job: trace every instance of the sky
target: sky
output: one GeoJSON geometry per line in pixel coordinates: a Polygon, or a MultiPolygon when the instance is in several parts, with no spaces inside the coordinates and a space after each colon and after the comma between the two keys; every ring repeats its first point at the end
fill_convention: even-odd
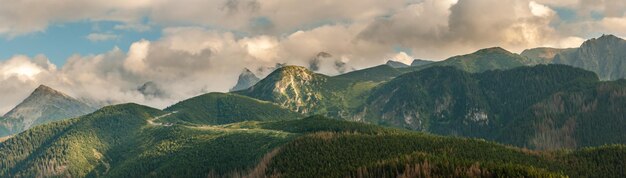
{"type": "Polygon", "coordinates": [[[298,65],[315,68],[317,72],[334,75],[381,64],[389,60],[397,60],[408,64],[414,59],[443,60],[451,56],[470,53],[482,48],[498,46],[517,53],[525,49],[537,47],[554,47],[559,48],[578,47],[585,40],[609,33],[622,37],[626,36],[626,2],[622,0],[359,0],[317,0],[134,0],[65,0],[45,1],[23,0],[0,0],[0,102],[0,113],[5,113],[25,98],[37,85],[44,84],[73,96],[93,103],[108,104],[131,102],[162,108],[184,99],[208,92],[225,92],[236,83],[238,75],[247,67],[262,78],[273,70],[277,64],[298,65]],[[143,94],[136,89],[151,80],[164,93],[157,96],[143,94]]]}

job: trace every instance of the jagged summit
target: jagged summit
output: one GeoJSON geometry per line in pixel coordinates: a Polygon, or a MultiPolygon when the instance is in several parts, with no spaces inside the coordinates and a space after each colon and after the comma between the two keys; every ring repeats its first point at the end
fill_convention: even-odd
{"type": "Polygon", "coordinates": [[[610,47],[618,46],[619,45],[623,45],[624,41],[625,40],[614,35],[608,34],[610,35],[607,35],[605,34],[600,37],[591,39],[584,42],[581,46],[581,48],[590,47],[597,46],[595,45],[600,45],[610,47]]]}
{"type": "Polygon", "coordinates": [[[233,91],[238,91],[246,89],[254,85],[260,81],[260,78],[259,78],[252,72],[247,68],[244,68],[244,69],[240,75],[239,74],[238,80],[236,84],[233,88],[230,89],[231,93],[233,91]]]}
{"type": "Polygon", "coordinates": [[[29,98],[32,98],[32,96],[43,95],[56,95],[66,97],[71,97],[65,94],[50,87],[45,85],[41,84],[32,92],[29,98]]]}
{"type": "Polygon", "coordinates": [[[601,40],[612,40],[619,39],[624,40],[612,34],[604,34],[600,37],[596,39],[601,40]]]}

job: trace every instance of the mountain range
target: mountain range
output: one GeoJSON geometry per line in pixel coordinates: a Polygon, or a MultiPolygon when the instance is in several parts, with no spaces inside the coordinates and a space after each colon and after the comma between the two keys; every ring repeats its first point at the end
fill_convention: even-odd
{"type": "MultiPolygon", "coordinates": [[[[578,49],[535,48],[516,54],[498,47],[482,49],[470,54],[456,56],[437,62],[416,60],[416,65],[397,65],[393,62],[334,76],[319,74],[301,66],[282,66],[260,80],[249,70],[244,69],[231,93],[208,93],[187,99],[161,110],[132,103],[107,106],[94,112],[94,108],[62,93],[42,85],[14,109],[3,117],[0,132],[6,135],[17,134],[9,138],[0,135],[0,177],[310,177],[625,177],[626,151],[626,80],[619,76],[626,68],[606,68],[621,65],[624,41],[614,36],[607,35],[586,42],[578,49]]],[[[146,83],[137,89],[149,95],[158,86],[146,83]]]]}

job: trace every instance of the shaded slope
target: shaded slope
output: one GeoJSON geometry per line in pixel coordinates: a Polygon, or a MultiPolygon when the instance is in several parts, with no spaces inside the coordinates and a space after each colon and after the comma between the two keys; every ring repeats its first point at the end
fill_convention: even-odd
{"type": "Polygon", "coordinates": [[[361,111],[364,116],[363,120],[380,124],[426,131],[446,135],[455,135],[484,138],[501,142],[540,149],[573,148],[584,146],[594,146],[610,143],[626,143],[621,137],[621,131],[615,129],[626,122],[623,108],[626,98],[623,94],[626,87],[619,82],[606,83],[599,81],[594,73],[562,65],[539,66],[533,67],[525,67],[504,71],[492,71],[474,74],[463,72],[449,67],[428,69],[403,75],[374,89],[361,111]],[[596,123],[599,118],[608,122],[596,123]]]}
{"type": "Polygon", "coordinates": [[[579,48],[558,54],[554,58],[553,62],[557,64],[565,64],[585,69],[597,73],[601,80],[614,80],[626,77],[626,40],[624,40],[612,35],[604,35],[599,38],[585,41],[579,48]]]}
{"type": "Polygon", "coordinates": [[[279,175],[283,177],[418,177],[491,177],[584,177],[600,175],[611,177],[618,177],[626,173],[621,167],[626,163],[622,158],[626,158],[626,147],[622,146],[603,147],[580,151],[568,152],[537,152],[514,148],[480,140],[435,136],[418,133],[395,133],[381,134],[323,132],[319,132],[300,137],[282,147],[279,152],[271,159],[266,173],[270,175],[279,175]]]}

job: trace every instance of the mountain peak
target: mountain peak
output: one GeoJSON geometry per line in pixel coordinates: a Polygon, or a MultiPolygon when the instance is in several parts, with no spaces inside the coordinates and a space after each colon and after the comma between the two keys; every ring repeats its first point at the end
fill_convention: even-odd
{"type": "Polygon", "coordinates": [[[493,53],[512,53],[507,50],[500,47],[493,47],[489,48],[481,49],[475,52],[475,54],[493,53]]]}
{"type": "Polygon", "coordinates": [[[69,96],[63,93],[52,88],[42,84],[43,85],[40,85],[33,91],[29,97],[37,96],[42,94],[51,95],[56,95],[65,97],[69,97],[69,96]]]}
{"type": "Polygon", "coordinates": [[[587,47],[595,45],[607,45],[612,46],[617,45],[624,42],[624,39],[618,37],[614,35],[608,34],[609,35],[604,34],[600,37],[596,38],[585,41],[581,46],[582,47],[587,47]]]}
{"type": "Polygon", "coordinates": [[[392,60],[388,60],[386,63],[386,65],[387,65],[394,68],[401,68],[408,67],[410,66],[406,64],[401,62],[392,60]]]}
{"type": "Polygon", "coordinates": [[[260,81],[260,78],[259,78],[252,72],[247,68],[244,68],[241,74],[239,75],[238,80],[236,84],[233,88],[230,89],[230,91],[237,91],[246,89],[254,85],[260,81]]]}
{"type": "Polygon", "coordinates": [[[4,127],[8,129],[11,134],[18,133],[34,126],[60,120],[74,117],[89,113],[95,110],[94,108],[59,91],[53,89],[45,85],[40,85],[23,101],[3,116],[8,119],[0,122],[0,128],[4,127]]]}
{"type": "MultiPolygon", "coordinates": [[[[275,71],[273,73],[285,75],[286,74],[309,74],[314,73],[305,67],[299,66],[289,65],[278,69],[275,71]]],[[[271,73],[270,75],[272,75],[271,73]]]]}
{"type": "Polygon", "coordinates": [[[302,113],[307,113],[319,107],[318,103],[321,97],[320,90],[324,89],[322,86],[328,79],[328,77],[324,75],[315,73],[304,67],[298,66],[286,66],[276,70],[253,86],[248,89],[241,92],[243,94],[255,98],[268,101],[272,101],[290,109],[302,113]]]}

